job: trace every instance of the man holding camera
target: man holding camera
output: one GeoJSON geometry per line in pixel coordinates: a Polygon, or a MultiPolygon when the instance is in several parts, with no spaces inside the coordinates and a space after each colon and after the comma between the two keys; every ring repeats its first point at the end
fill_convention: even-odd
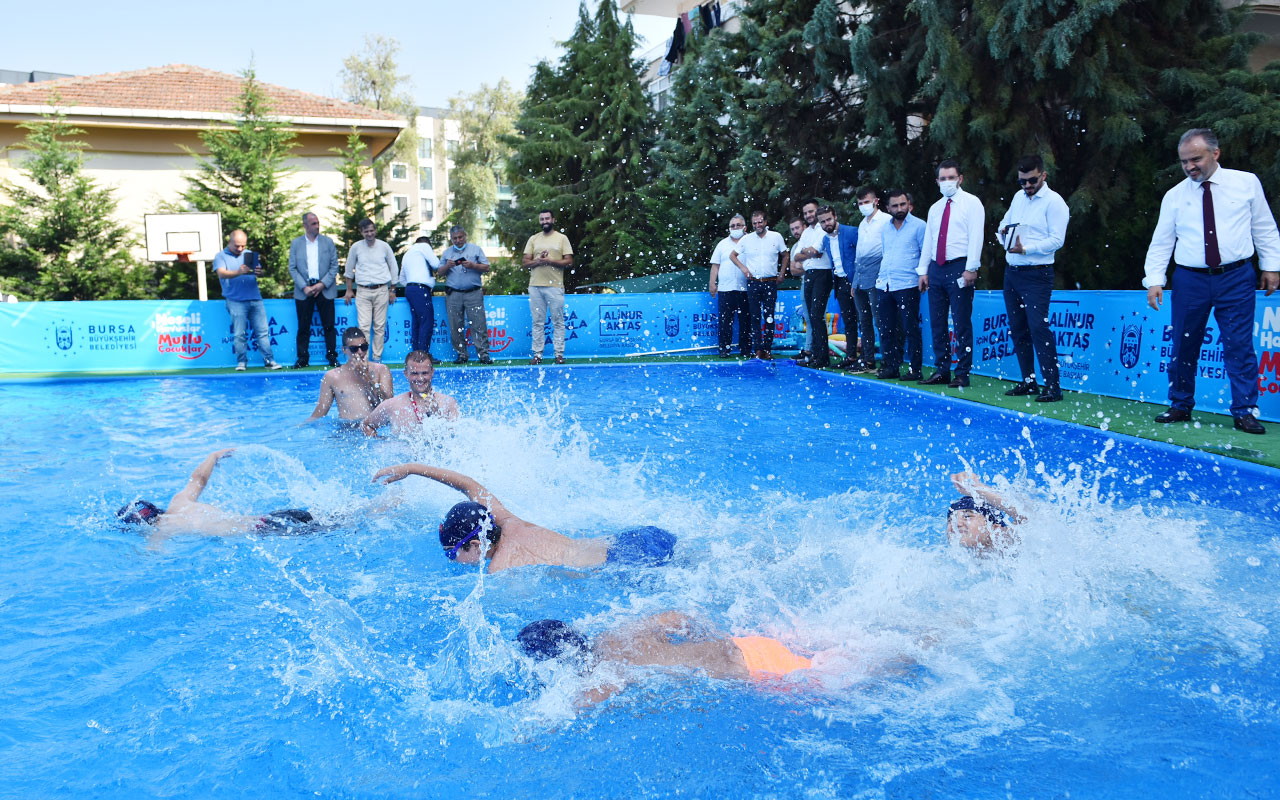
{"type": "Polygon", "coordinates": [[[490,265],[482,250],[476,245],[467,241],[467,231],[461,226],[455,225],[450,228],[451,246],[445,249],[440,256],[441,265],[436,274],[445,278],[446,308],[452,346],[457,355],[453,363],[464,364],[468,361],[468,343],[465,336],[466,324],[470,324],[470,344],[475,347],[480,364],[493,364],[488,348],[488,331],[483,299],[482,276],[489,271],[490,265]]]}
{"type": "Polygon", "coordinates": [[[265,273],[256,252],[247,250],[247,236],[243,230],[236,229],[229,237],[227,247],[216,255],[213,262],[213,268],[220,282],[227,310],[232,319],[233,349],[237,362],[236,371],[245,371],[247,367],[247,327],[252,324],[257,348],[263,357],[265,369],[276,370],[283,368],[273,358],[268,320],[256,278],[265,273]]]}
{"type": "Polygon", "coordinates": [[[337,358],[335,318],[336,280],[338,269],[336,246],[332,239],[319,233],[320,224],[316,213],[308,212],[303,215],[304,235],[293,239],[290,246],[288,268],[294,283],[294,297],[297,314],[296,349],[297,355],[293,368],[309,367],[309,343],[313,316],[318,310],[323,330],[326,358],[330,367],[338,366],[337,358]]]}

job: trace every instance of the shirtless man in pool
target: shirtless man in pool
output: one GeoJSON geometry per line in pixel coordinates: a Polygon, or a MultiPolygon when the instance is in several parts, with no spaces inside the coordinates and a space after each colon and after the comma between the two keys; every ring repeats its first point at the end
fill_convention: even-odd
{"type": "Polygon", "coordinates": [[[479,564],[488,559],[487,572],[492,573],[518,566],[547,565],[586,568],[611,563],[639,566],[655,566],[671,560],[676,537],[667,531],[650,526],[629,530],[610,538],[572,538],[520,518],[508,510],[487,489],[471,478],[456,472],[423,464],[408,463],[385,468],[375,474],[372,481],[389,484],[413,475],[422,476],[463,492],[471,500],[453,505],[439,529],[439,539],[447,558],[465,564],[479,564]]]}
{"type": "Polygon", "coordinates": [[[394,394],[391,372],[384,364],[368,362],[369,345],[363,331],[357,327],[350,327],[343,332],[343,348],[348,354],[348,361],[340,367],[327,371],[323,378],[318,401],[308,422],[325,417],[336,399],[339,418],[351,422],[358,422],[364,419],[385,399],[394,394]]]}
{"type": "Polygon", "coordinates": [[[415,350],[406,355],[405,375],[409,383],[409,391],[382,401],[364,420],[361,427],[366,436],[377,436],[377,429],[389,423],[395,432],[404,433],[417,429],[427,417],[438,417],[449,420],[458,420],[459,412],[456,400],[449,395],[433,390],[434,360],[427,351],[415,350]]]}
{"type": "Polygon", "coordinates": [[[144,500],[135,500],[117,511],[117,517],[126,523],[150,525],[153,530],[150,540],[152,544],[177,534],[193,534],[205,536],[230,536],[254,533],[302,533],[314,521],[310,513],[296,509],[273,511],[266,515],[248,515],[232,514],[198,499],[206,487],[217,464],[232,454],[234,447],[212,452],[193,472],[187,485],[171,499],[166,510],[144,500]]]}
{"type": "Polygon", "coordinates": [[[951,475],[952,484],[963,496],[949,506],[947,530],[948,541],[956,541],[980,557],[1003,551],[1018,544],[1019,538],[1012,526],[1027,521],[1009,501],[971,472],[960,472],[951,475]]]}

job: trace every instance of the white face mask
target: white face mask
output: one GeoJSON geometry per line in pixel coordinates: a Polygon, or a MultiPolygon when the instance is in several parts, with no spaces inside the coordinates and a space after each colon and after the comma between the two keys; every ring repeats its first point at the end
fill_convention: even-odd
{"type": "Polygon", "coordinates": [[[869,217],[874,214],[877,206],[873,203],[861,203],[858,207],[864,217],[869,217]]]}
{"type": "Polygon", "coordinates": [[[729,231],[729,235],[732,239],[737,240],[741,238],[744,235],[745,231],[744,229],[736,228],[731,228],[729,231]]]}
{"type": "Polygon", "coordinates": [[[939,188],[943,196],[949,198],[955,195],[959,188],[959,180],[944,180],[938,182],[939,188]]]}

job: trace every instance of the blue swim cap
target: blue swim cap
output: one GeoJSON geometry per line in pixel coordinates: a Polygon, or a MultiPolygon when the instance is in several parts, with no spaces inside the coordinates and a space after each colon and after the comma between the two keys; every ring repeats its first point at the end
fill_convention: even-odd
{"type": "Polygon", "coordinates": [[[991,523],[1000,527],[1007,527],[1007,523],[1004,518],[1004,513],[984,502],[976,500],[971,496],[964,496],[949,505],[948,520],[958,511],[968,510],[982,514],[991,523]]]}
{"type": "Polygon", "coordinates": [[[588,651],[588,644],[584,637],[562,621],[549,619],[545,619],[530,624],[521,630],[515,640],[525,653],[536,660],[558,659],[567,656],[582,656],[588,651]]]}
{"type": "Polygon", "coordinates": [[[485,539],[492,544],[496,542],[500,531],[487,508],[480,503],[465,501],[458,503],[450,509],[439,529],[439,540],[449,559],[455,559],[459,550],[470,541],[487,532],[485,539]]]}
{"type": "Polygon", "coordinates": [[[151,502],[143,500],[136,500],[117,510],[116,515],[121,521],[129,524],[154,523],[164,511],[151,502]]]}

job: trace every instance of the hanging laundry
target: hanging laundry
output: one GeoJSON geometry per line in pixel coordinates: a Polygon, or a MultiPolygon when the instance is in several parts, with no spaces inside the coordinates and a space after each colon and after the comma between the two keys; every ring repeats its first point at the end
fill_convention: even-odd
{"type": "Polygon", "coordinates": [[[673,33],[669,50],[665,58],[666,61],[672,64],[678,63],[686,48],[686,32],[683,23],[678,20],[673,33]]]}

